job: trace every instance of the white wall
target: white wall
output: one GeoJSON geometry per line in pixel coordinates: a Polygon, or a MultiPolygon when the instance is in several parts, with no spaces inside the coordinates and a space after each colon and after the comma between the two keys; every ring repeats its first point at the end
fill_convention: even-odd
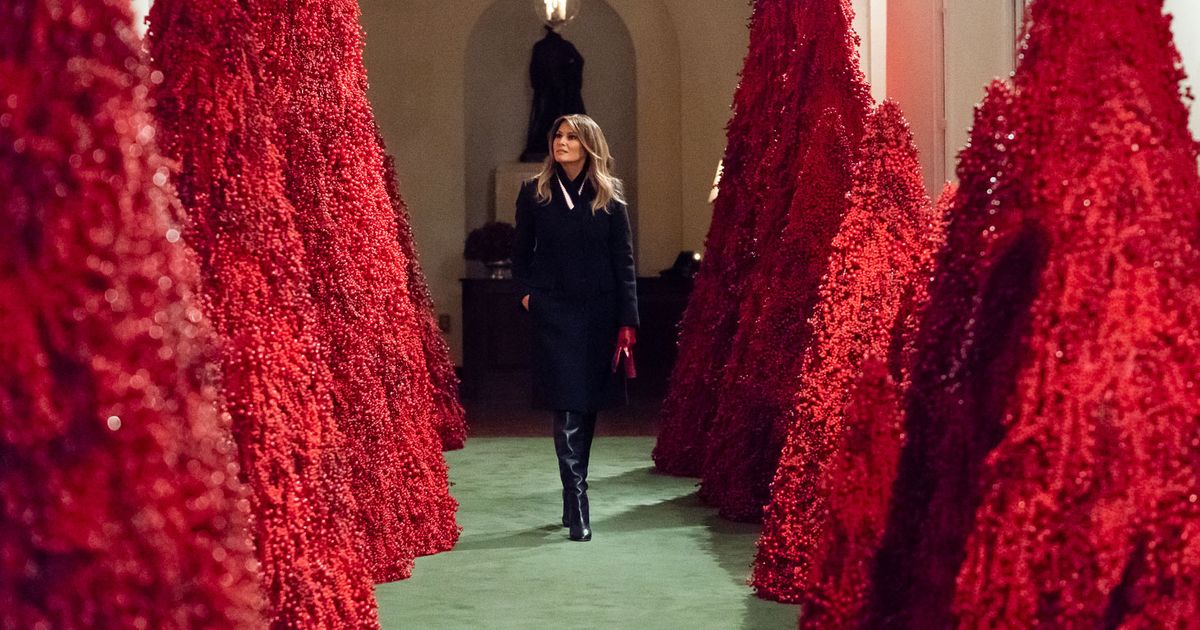
{"type": "MultiPolygon", "coordinates": [[[[681,107],[679,114],[681,133],[681,186],[679,198],[680,222],[677,250],[702,251],[711,218],[711,208],[707,200],[717,166],[724,154],[726,136],[725,128],[731,113],[732,100],[748,45],[748,22],[751,11],[747,0],[665,0],[677,32],[680,49],[680,81],[681,107]]],[[[662,267],[643,269],[651,275],[672,262],[667,260],[662,267]]]]}
{"type": "Polygon", "coordinates": [[[942,24],[942,0],[889,0],[887,10],[887,95],[899,104],[909,122],[921,160],[927,188],[932,191],[939,187],[946,177],[946,127],[945,75],[942,24]]]}
{"type": "MultiPolygon", "coordinates": [[[[958,154],[967,142],[974,117],[974,107],[983,99],[985,86],[994,79],[1008,77],[1013,70],[1019,9],[1016,2],[989,0],[954,0],[946,3],[944,22],[944,40],[945,130],[942,177],[935,184],[940,187],[941,181],[954,178],[958,154]]],[[[931,188],[931,193],[936,195],[939,190],[931,188]]]]}
{"type": "MultiPolygon", "coordinates": [[[[1200,3],[1196,0],[1165,0],[1166,10],[1174,15],[1173,28],[1175,35],[1175,42],[1180,51],[1193,90],[1200,88],[1200,3]]],[[[1200,105],[1192,102],[1191,128],[1194,136],[1200,136],[1200,105]]]]}
{"type": "Polygon", "coordinates": [[[145,36],[147,27],[145,19],[149,12],[153,0],[131,0],[131,7],[134,30],[140,35],[145,36]]]}

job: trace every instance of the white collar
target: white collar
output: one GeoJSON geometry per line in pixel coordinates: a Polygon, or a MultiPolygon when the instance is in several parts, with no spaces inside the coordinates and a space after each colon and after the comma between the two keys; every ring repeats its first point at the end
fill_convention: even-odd
{"type": "MultiPolygon", "coordinates": [[[[567,204],[569,209],[573,211],[575,204],[572,198],[560,177],[556,173],[556,178],[567,204]]],[[[582,195],[583,190],[586,183],[586,178],[581,178],[581,181],[577,195],[582,195]]]]}

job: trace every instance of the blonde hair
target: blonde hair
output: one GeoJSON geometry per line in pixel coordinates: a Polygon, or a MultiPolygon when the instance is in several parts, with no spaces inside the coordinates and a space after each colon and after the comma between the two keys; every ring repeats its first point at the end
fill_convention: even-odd
{"type": "Polygon", "coordinates": [[[561,125],[567,125],[578,134],[580,142],[587,156],[586,165],[587,177],[596,193],[591,205],[593,213],[602,210],[608,211],[607,206],[613,201],[624,204],[625,200],[622,181],[611,174],[613,163],[608,144],[600,127],[591,117],[580,114],[562,116],[555,120],[548,137],[549,153],[543,164],[542,169],[534,179],[536,183],[536,197],[543,205],[551,200],[550,181],[556,175],[554,167],[556,163],[553,149],[554,137],[561,125]]]}

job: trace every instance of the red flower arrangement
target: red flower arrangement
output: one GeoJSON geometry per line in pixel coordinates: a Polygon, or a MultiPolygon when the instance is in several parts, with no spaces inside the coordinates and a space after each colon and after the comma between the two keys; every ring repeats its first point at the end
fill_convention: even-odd
{"type": "Polygon", "coordinates": [[[304,244],[297,226],[296,209],[284,195],[284,157],[272,140],[276,123],[271,101],[266,98],[250,16],[237,4],[207,1],[157,0],[151,9],[150,45],[162,79],[154,94],[164,150],[178,162],[177,187],[190,222],[185,239],[201,256],[204,305],[219,336],[223,394],[233,421],[238,450],[250,490],[256,548],[261,565],[271,624],[283,627],[370,627],[378,625],[369,567],[360,553],[361,525],[355,516],[360,510],[348,479],[347,442],[334,419],[333,384],[319,311],[310,294],[311,277],[304,263],[304,244]]]}
{"type": "Polygon", "coordinates": [[[262,625],[256,567],[246,533],[247,512],[226,419],[216,412],[205,366],[206,325],[191,296],[196,270],[179,237],[145,99],[151,74],[140,55],[127,3],[85,0],[67,6],[39,0],[17,0],[0,4],[0,68],[5,94],[0,100],[0,307],[0,628],[242,628],[262,625]]]}
{"type": "Polygon", "coordinates": [[[463,259],[484,262],[510,261],[514,250],[516,234],[515,227],[507,222],[489,222],[483,226],[475,229],[469,233],[464,246],[463,259]]]}
{"type": "Polygon", "coordinates": [[[857,404],[890,409],[899,397],[896,383],[905,380],[903,341],[893,335],[904,324],[914,296],[924,296],[934,253],[941,243],[944,228],[940,209],[932,207],[925,193],[916,148],[899,108],[887,101],[869,116],[850,195],[850,208],[832,245],[832,255],[812,318],[813,340],[805,354],[800,388],[795,394],[786,443],[772,485],[772,498],[765,515],[753,582],[759,596],[806,605],[804,619],[810,623],[838,625],[860,604],[871,548],[881,534],[887,494],[894,472],[888,466],[897,456],[899,437],[886,423],[897,423],[900,411],[881,415],[882,427],[872,427],[870,414],[855,418],[856,426],[848,426],[853,385],[860,379],[864,357],[886,359],[892,374],[870,376],[872,392],[857,404]],[[841,509],[832,509],[835,501],[842,501],[841,509]],[[884,378],[895,381],[885,387],[884,378]]]}

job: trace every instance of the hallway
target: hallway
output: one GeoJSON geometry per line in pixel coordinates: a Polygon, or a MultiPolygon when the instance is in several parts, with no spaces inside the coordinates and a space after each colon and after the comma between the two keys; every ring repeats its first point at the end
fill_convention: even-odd
{"type": "Polygon", "coordinates": [[[376,587],[380,617],[384,629],[456,630],[629,629],[729,629],[764,630],[795,627],[797,608],[758,600],[746,584],[759,527],[722,521],[695,497],[695,480],[652,474],[649,454],[654,438],[633,436],[609,437],[602,426],[594,447],[590,477],[594,540],[589,543],[571,543],[558,525],[559,485],[550,437],[475,437],[460,451],[447,453],[454,495],[460,502],[459,521],[464,530],[457,548],[449,553],[418,559],[412,579],[376,587]]]}

